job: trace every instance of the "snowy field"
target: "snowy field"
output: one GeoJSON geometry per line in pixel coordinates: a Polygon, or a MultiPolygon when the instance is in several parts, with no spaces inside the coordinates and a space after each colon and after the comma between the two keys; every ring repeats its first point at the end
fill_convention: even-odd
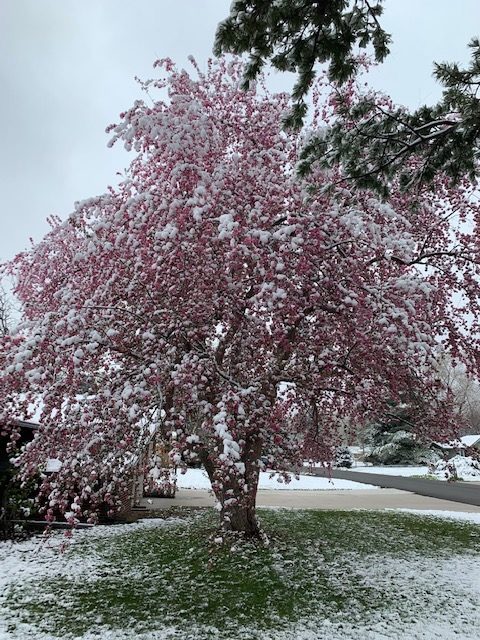
{"type": "MultiPolygon", "coordinates": [[[[330,479],[327,477],[321,477],[302,475],[297,479],[292,476],[291,481],[287,483],[277,475],[273,476],[268,472],[260,472],[259,490],[323,490],[327,491],[340,490],[380,490],[376,486],[338,479],[330,479]]],[[[211,486],[206,472],[201,469],[187,469],[185,474],[177,472],[177,488],[184,489],[209,490],[211,486]]]]}
{"type": "MultiPolygon", "coordinates": [[[[467,482],[480,482],[480,464],[470,457],[462,456],[456,456],[447,461],[439,461],[434,465],[433,474],[438,480],[448,480],[452,475],[448,471],[448,467],[452,465],[456,467],[458,477],[467,482]]],[[[432,476],[432,469],[426,466],[356,466],[350,469],[351,471],[378,474],[402,476],[423,476],[428,475],[432,476]]]]}
{"type": "Polygon", "coordinates": [[[428,475],[428,466],[355,466],[349,470],[356,472],[363,472],[368,473],[407,477],[414,476],[428,475]]]}
{"type": "MultiPolygon", "coordinates": [[[[367,465],[357,461],[350,469],[342,468],[340,470],[369,473],[390,475],[405,476],[403,477],[426,475],[428,472],[428,466],[425,465],[421,466],[398,466],[394,465],[390,466],[377,466],[367,465]]],[[[312,465],[306,462],[304,464],[305,468],[312,467],[317,468],[323,466],[319,463],[312,465]]]]}
{"type": "Polygon", "coordinates": [[[181,640],[410,640],[476,640],[480,621],[480,514],[431,513],[428,517],[396,512],[315,512],[261,511],[266,530],[274,533],[270,547],[235,543],[233,547],[212,547],[208,540],[216,521],[212,512],[160,520],[146,520],[133,525],[121,525],[76,532],[73,543],[63,555],[57,552],[63,538],[59,533],[42,546],[37,538],[21,543],[0,543],[0,640],[181,640]]]}

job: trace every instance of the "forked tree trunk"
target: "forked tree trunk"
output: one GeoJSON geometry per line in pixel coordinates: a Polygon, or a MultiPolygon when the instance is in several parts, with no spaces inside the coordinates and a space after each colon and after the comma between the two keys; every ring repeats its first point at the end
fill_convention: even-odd
{"type": "Polygon", "coordinates": [[[235,477],[229,480],[224,479],[222,485],[218,486],[219,477],[217,475],[218,470],[209,458],[205,455],[203,463],[211,482],[214,493],[220,505],[220,514],[223,530],[241,533],[248,537],[259,537],[261,532],[256,515],[256,498],[258,486],[259,474],[258,462],[261,452],[261,440],[257,437],[248,437],[246,439],[241,460],[245,466],[245,479],[248,488],[246,492],[235,477]]]}

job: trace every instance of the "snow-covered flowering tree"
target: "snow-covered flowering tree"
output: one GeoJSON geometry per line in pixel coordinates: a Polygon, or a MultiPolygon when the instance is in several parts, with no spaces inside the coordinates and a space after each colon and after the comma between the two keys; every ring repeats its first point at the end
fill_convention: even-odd
{"type": "MultiPolygon", "coordinates": [[[[267,455],[270,468],[284,470],[332,450],[336,425],[342,418],[358,419],[381,412],[421,371],[424,393],[431,395],[431,414],[416,426],[420,434],[435,431],[437,439],[451,427],[444,397],[440,421],[439,392],[428,372],[440,341],[454,355],[476,352],[473,337],[478,327],[476,226],[455,233],[450,221],[453,214],[477,224],[478,210],[465,187],[452,190],[439,179],[436,192],[408,194],[392,186],[389,202],[338,184],[338,169],[327,172],[315,168],[303,179],[295,171],[304,134],[282,131],[282,118],[289,108],[288,95],[270,95],[263,86],[241,91],[242,66],[236,62],[210,63],[205,73],[177,71],[170,59],[157,62],[166,78],[148,82],[150,96],[158,89],[159,97],[154,103],[136,102],[110,130],[112,143],[121,142],[136,153],[124,182],[103,195],[81,202],[65,221],[53,220],[51,232],[29,251],[18,256],[10,268],[17,276],[16,294],[23,305],[24,320],[16,335],[2,342],[0,383],[4,391],[3,422],[28,413],[33,402],[42,399],[42,429],[18,460],[23,478],[35,475],[48,456],[60,459],[64,465],[42,484],[51,509],[92,516],[102,503],[115,504],[115,495],[139,449],[152,434],[171,442],[174,462],[200,458],[209,476],[225,528],[258,535],[255,505],[259,473],[267,455]],[[471,324],[462,318],[473,312],[471,324]]],[[[319,127],[327,115],[317,104],[311,126],[319,127]]]]}

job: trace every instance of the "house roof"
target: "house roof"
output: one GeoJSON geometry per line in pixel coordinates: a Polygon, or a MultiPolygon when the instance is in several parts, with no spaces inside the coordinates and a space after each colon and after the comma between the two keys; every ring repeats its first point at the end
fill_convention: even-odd
{"type": "Polygon", "coordinates": [[[453,440],[455,441],[439,442],[433,442],[432,445],[436,446],[442,449],[448,450],[457,449],[462,449],[466,446],[462,441],[458,440],[453,440]]]}
{"type": "Polygon", "coordinates": [[[36,422],[17,419],[14,420],[10,422],[10,424],[21,428],[22,429],[32,430],[33,431],[39,428],[40,425],[36,422]]]}
{"type": "Polygon", "coordinates": [[[15,420],[15,424],[23,428],[34,430],[38,429],[40,425],[38,423],[29,421],[19,420],[15,420]]]}
{"type": "Polygon", "coordinates": [[[480,441],[480,434],[475,434],[477,435],[470,434],[472,435],[466,435],[461,437],[462,442],[466,447],[470,447],[475,445],[476,443],[480,441]]]}

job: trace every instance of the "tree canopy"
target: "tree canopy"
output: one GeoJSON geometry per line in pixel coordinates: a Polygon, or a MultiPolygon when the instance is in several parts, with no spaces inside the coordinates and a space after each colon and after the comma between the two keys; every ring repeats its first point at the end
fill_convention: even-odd
{"type": "MultiPolygon", "coordinates": [[[[264,455],[278,471],[301,465],[303,457],[322,459],[335,439],[338,419],[378,415],[418,375],[430,410],[416,426],[419,436],[447,434],[453,419],[430,366],[441,342],[454,357],[462,354],[475,366],[480,313],[477,287],[479,210],[466,184],[454,189],[440,180],[435,191],[404,192],[394,183],[388,202],[383,202],[371,192],[345,188],[340,169],[314,167],[305,178],[295,172],[304,134],[295,130],[283,131],[281,120],[292,104],[287,94],[270,95],[262,86],[241,91],[242,64],[221,60],[194,76],[178,70],[169,59],[156,63],[165,76],[148,83],[149,93],[160,93],[152,105],[137,100],[110,129],[113,143],[122,143],[136,154],[121,185],[80,203],[65,221],[53,220],[51,233],[8,266],[17,279],[16,293],[23,306],[23,322],[17,331],[0,342],[0,388],[5,400],[0,409],[0,422],[13,428],[14,418],[31,416],[32,405],[41,403],[41,429],[18,461],[23,479],[36,476],[48,457],[60,458],[63,468],[43,480],[42,489],[49,509],[93,518],[104,501],[115,507],[115,493],[153,432],[172,444],[172,460],[201,459],[210,478],[225,527],[258,534],[254,502],[264,455]],[[450,223],[454,214],[467,223],[467,231],[450,223]]],[[[317,128],[324,117],[319,104],[310,127],[317,128]]]]}

